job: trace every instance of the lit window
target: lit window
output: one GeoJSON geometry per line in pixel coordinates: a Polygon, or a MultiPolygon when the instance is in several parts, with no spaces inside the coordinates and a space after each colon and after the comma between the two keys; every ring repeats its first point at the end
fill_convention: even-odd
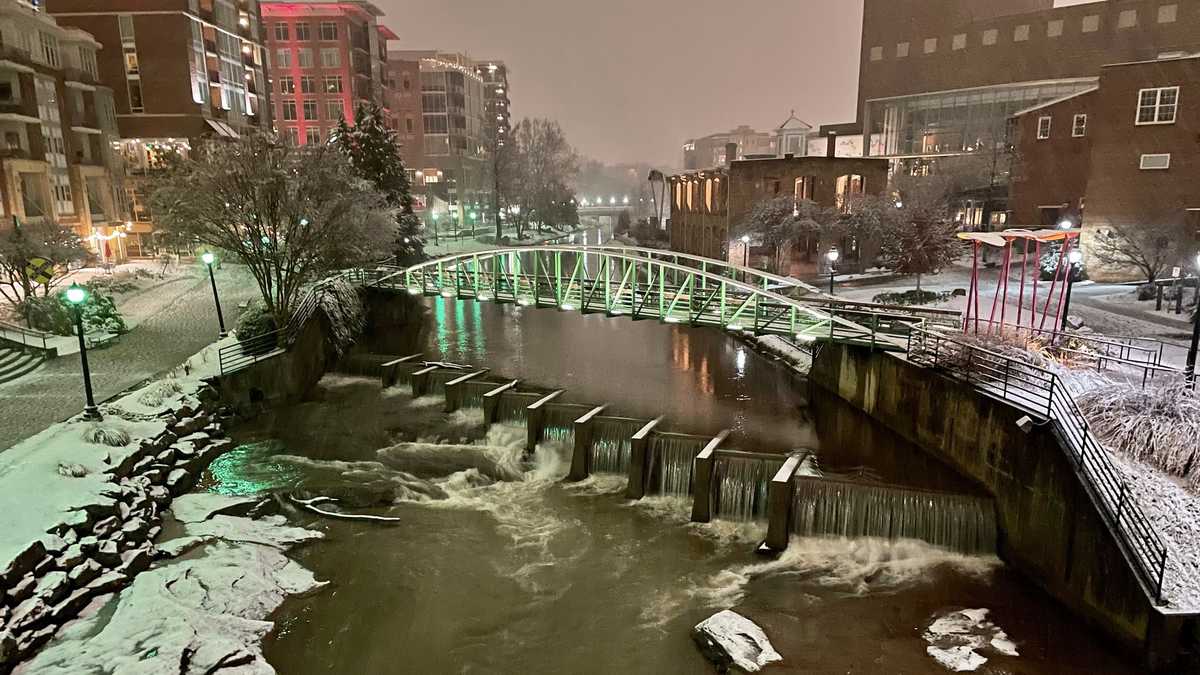
{"type": "Polygon", "coordinates": [[[1061,36],[1063,34],[1064,26],[1064,20],[1059,19],[1049,21],[1047,25],[1047,36],[1052,38],[1061,36]]]}
{"type": "Polygon", "coordinates": [[[904,58],[909,55],[910,47],[910,42],[901,42],[896,44],[896,58],[904,58]]]}
{"type": "Polygon", "coordinates": [[[937,51],[938,42],[938,38],[927,38],[924,42],[924,53],[929,54],[933,53],[937,51]]]}
{"type": "Polygon", "coordinates": [[[1177,4],[1166,4],[1159,7],[1158,12],[1158,23],[1174,23],[1177,19],[1178,8],[1177,4]]]}
{"type": "Polygon", "coordinates": [[[880,46],[875,46],[870,49],[870,55],[869,57],[871,61],[879,61],[883,59],[883,48],[880,46]]]}
{"type": "Polygon", "coordinates": [[[1079,138],[1086,136],[1087,118],[1087,114],[1075,114],[1073,120],[1072,137],[1079,138]]]}
{"type": "Polygon", "coordinates": [[[1028,41],[1030,34],[1030,26],[1027,24],[1023,24],[1015,27],[1013,37],[1014,42],[1019,42],[1028,41]]]}
{"type": "Polygon", "coordinates": [[[1044,140],[1050,138],[1052,119],[1050,116],[1042,116],[1038,118],[1037,137],[1038,140],[1044,140]]]}
{"type": "Polygon", "coordinates": [[[343,83],[341,75],[335,76],[326,76],[324,79],[325,89],[325,93],[338,94],[343,93],[343,83]]]}
{"type": "Polygon", "coordinates": [[[1133,27],[1137,25],[1137,10],[1124,10],[1120,12],[1118,20],[1118,28],[1124,29],[1133,27]]]}
{"type": "Polygon", "coordinates": [[[276,50],[275,55],[275,61],[273,65],[276,67],[291,67],[291,50],[287,48],[281,48],[276,50]]]}
{"type": "Polygon", "coordinates": [[[960,50],[965,49],[966,45],[967,35],[965,34],[957,34],[953,36],[952,46],[953,50],[960,50]]]}
{"type": "Polygon", "coordinates": [[[1082,23],[1082,32],[1085,33],[1097,32],[1099,30],[1100,22],[1100,15],[1088,15],[1083,18],[1082,23]]]}
{"type": "Polygon", "coordinates": [[[282,76],[280,79],[280,93],[288,94],[289,93],[295,93],[296,90],[294,77],[289,76],[282,76]]]}
{"type": "Polygon", "coordinates": [[[982,37],[982,44],[986,46],[996,45],[998,38],[998,29],[988,29],[983,32],[982,37]]]}
{"type": "Polygon", "coordinates": [[[1139,92],[1138,110],[1136,121],[1137,125],[1156,124],[1171,124],[1175,122],[1179,96],[1179,86],[1150,89],[1144,89],[1139,92]]]}

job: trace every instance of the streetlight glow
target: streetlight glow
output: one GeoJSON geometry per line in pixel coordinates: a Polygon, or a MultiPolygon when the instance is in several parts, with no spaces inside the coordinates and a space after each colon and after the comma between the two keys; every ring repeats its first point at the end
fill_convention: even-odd
{"type": "Polygon", "coordinates": [[[202,262],[207,265],[212,265],[215,261],[215,255],[211,252],[204,252],[201,257],[202,262]]]}
{"type": "Polygon", "coordinates": [[[741,238],[742,243],[747,245],[750,243],[750,239],[749,235],[743,235],[741,238]]]}
{"type": "Polygon", "coordinates": [[[1070,262],[1075,265],[1077,265],[1082,261],[1083,257],[1082,251],[1076,250],[1071,251],[1068,257],[1070,262]]]}
{"type": "Polygon", "coordinates": [[[1059,222],[1059,228],[1064,230],[1068,230],[1072,229],[1072,224],[1070,220],[1064,219],[1059,222]]]}
{"type": "Polygon", "coordinates": [[[836,249],[830,249],[826,255],[827,259],[832,263],[836,262],[840,257],[840,252],[836,249]]]}
{"type": "Polygon", "coordinates": [[[87,290],[83,287],[73,283],[65,292],[66,298],[72,305],[78,305],[86,301],[88,294],[87,290]]]}

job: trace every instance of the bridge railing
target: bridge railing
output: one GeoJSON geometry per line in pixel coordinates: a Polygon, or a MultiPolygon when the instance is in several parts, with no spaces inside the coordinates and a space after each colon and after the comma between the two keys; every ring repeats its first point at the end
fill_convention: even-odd
{"type": "Polygon", "coordinates": [[[1059,376],[1055,373],[1020,360],[928,330],[914,329],[910,334],[907,353],[912,362],[942,370],[1023,411],[1047,420],[1064,446],[1084,485],[1142,582],[1158,603],[1164,603],[1162,591],[1167,561],[1167,547],[1134,497],[1128,483],[1093,433],[1088,422],[1059,376]]]}

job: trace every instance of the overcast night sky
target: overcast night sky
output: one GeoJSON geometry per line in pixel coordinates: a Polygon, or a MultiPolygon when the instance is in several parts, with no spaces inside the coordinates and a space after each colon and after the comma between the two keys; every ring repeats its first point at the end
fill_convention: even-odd
{"type": "Polygon", "coordinates": [[[610,163],[644,160],[668,167],[682,163],[681,145],[686,138],[727,130],[744,123],[765,131],[782,123],[791,110],[813,125],[854,120],[861,22],[861,0],[439,0],[374,0],[387,15],[381,20],[400,36],[399,48],[462,51],[476,58],[500,58],[509,64],[514,117],[549,117],[561,122],[570,141],[584,154],[610,163]]]}

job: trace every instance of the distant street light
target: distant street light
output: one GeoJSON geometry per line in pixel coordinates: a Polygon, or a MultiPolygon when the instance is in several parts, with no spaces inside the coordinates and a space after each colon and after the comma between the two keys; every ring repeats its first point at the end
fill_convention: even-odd
{"type": "Polygon", "coordinates": [[[219,326],[219,337],[223,338],[228,335],[224,321],[213,269],[213,264],[215,261],[215,255],[209,251],[202,254],[201,259],[207,268],[213,293],[219,326]]]}
{"type": "Polygon", "coordinates": [[[830,295],[834,295],[834,286],[836,271],[836,264],[840,257],[839,251],[835,248],[831,248],[826,255],[830,265],[830,295]]]}
{"type": "Polygon", "coordinates": [[[1071,251],[1068,256],[1069,267],[1068,272],[1067,286],[1062,315],[1062,321],[1059,327],[1060,332],[1065,332],[1067,328],[1068,315],[1074,282],[1078,272],[1078,269],[1083,259],[1083,255],[1081,251],[1077,249],[1071,251]]]}
{"type": "MultiPolygon", "coordinates": [[[[1196,368],[1198,351],[1200,351],[1200,302],[1199,300],[1194,311],[1194,322],[1192,338],[1187,358],[1187,381],[1189,387],[1195,388],[1196,378],[1196,368]]],[[[1200,254],[1198,254],[1195,261],[1198,273],[1200,276],[1200,254]]],[[[1198,297],[1200,297],[1200,290],[1198,290],[1198,297]]]]}
{"type": "Polygon", "coordinates": [[[1064,230],[1068,230],[1072,229],[1073,225],[1071,221],[1067,219],[1064,219],[1059,222],[1059,228],[1064,230]]]}
{"type": "Polygon", "coordinates": [[[750,239],[749,235],[743,235],[741,238],[741,242],[743,243],[744,253],[744,267],[749,268],[750,239]]]}
{"type": "Polygon", "coordinates": [[[65,291],[65,296],[73,311],[73,316],[78,336],[86,402],[83,419],[99,421],[102,417],[95,403],[90,376],[90,370],[87,355],[85,336],[82,320],[82,305],[87,301],[89,294],[85,288],[74,283],[65,291]]]}

